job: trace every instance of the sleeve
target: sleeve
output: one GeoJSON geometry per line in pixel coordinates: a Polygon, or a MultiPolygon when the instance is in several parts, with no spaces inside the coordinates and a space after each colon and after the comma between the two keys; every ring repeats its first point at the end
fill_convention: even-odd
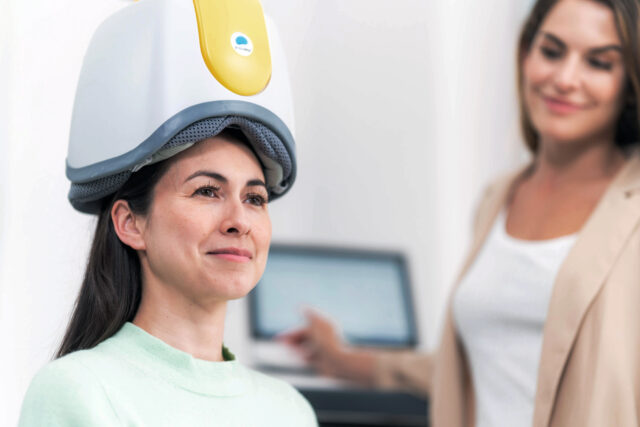
{"type": "Polygon", "coordinates": [[[374,386],[383,389],[396,389],[406,391],[426,398],[431,393],[432,380],[434,368],[434,355],[429,353],[420,353],[413,351],[394,352],[388,351],[381,351],[376,354],[376,364],[374,376],[374,386]]]}
{"type": "Polygon", "coordinates": [[[38,372],[30,384],[23,402],[18,427],[25,427],[48,426],[55,427],[73,427],[114,426],[121,425],[102,386],[93,376],[91,372],[79,363],[68,363],[64,359],[59,359],[46,366],[38,372]]]}
{"type": "Polygon", "coordinates": [[[254,414],[260,418],[244,425],[274,425],[304,427],[317,427],[318,423],[315,412],[305,397],[295,388],[290,384],[280,379],[268,376],[263,373],[252,370],[247,370],[253,390],[250,399],[254,414]]]}

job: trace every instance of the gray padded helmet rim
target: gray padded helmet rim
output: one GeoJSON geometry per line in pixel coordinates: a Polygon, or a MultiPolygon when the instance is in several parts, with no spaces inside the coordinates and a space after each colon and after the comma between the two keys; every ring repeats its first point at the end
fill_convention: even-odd
{"type": "Polygon", "coordinates": [[[131,175],[145,166],[167,159],[203,140],[216,136],[225,129],[231,127],[238,128],[243,132],[260,161],[264,172],[270,201],[282,196],[289,189],[295,178],[295,156],[277,135],[268,127],[257,121],[238,116],[209,117],[191,124],[179,132],[152,154],[126,170],[85,182],[72,182],[68,197],[74,208],[82,212],[96,214],[100,212],[105,199],[113,194],[124,185],[131,175]]]}

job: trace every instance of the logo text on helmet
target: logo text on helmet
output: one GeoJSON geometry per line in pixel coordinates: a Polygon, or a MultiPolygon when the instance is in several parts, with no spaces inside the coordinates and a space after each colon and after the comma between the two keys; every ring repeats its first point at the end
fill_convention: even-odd
{"type": "Polygon", "coordinates": [[[245,34],[241,32],[234,32],[231,37],[231,44],[234,50],[239,54],[243,56],[249,56],[253,51],[253,44],[250,38],[245,34]]]}

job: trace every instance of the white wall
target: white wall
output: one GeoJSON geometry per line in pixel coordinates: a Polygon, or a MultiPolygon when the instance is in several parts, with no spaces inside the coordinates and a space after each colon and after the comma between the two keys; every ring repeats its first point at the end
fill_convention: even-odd
{"type": "MultiPolygon", "coordinates": [[[[287,197],[271,206],[275,240],[401,249],[410,256],[424,349],[431,349],[436,343],[448,290],[468,243],[472,211],[480,190],[493,175],[514,166],[522,156],[517,128],[517,113],[513,78],[515,35],[528,1],[498,0],[475,1],[373,0],[263,0],[264,7],[279,27],[288,55],[296,106],[299,171],[297,183],[287,197]]],[[[66,200],[68,184],[63,171],[73,96],[83,54],[93,30],[110,12],[127,5],[125,0],[82,1],[78,0],[35,1],[0,0],[0,207],[0,337],[3,344],[0,362],[0,414],[7,414],[8,425],[15,424],[22,396],[34,372],[50,358],[61,336],[82,275],[93,224],[92,218],[73,211],[66,200]]],[[[227,323],[227,343],[244,359],[249,358],[243,302],[233,303],[227,323]]]]}
{"type": "Polygon", "coordinates": [[[524,156],[518,129],[515,76],[515,56],[516,36],[529,3],[499,0],[477,2],[406,0],[391,2],[363,0],[289,0],[285,8],[279,0],[262,0],[280,26],[290,57],[300,148],[300,178],[288,198],[273,205],[275,239],[398,248],[409,254],[416,290],[424,349],[435,347],[448,291],[469,243],[471,215],[482,188],[493,176],[513,167],[524,156]]]}
{"type": "Polygon", "coordinates": [[[32,2],[12,1],[3,4],[0,16],[9,23],[4,44],[9,61],[1,60],[1,86],[4,90],[2,116],[8,125],[8,146],[2,150],[2,162],[0,250],[0,333],[2,345],[0,364],[0,425],[15,425],[22,396],[36,369],[50,359],[63,331],[66,320],[77,291],[86,257],[92,220],[73,211],[66,200],[68,185],[64,175],[66,148],[74,92],[83,54],[94,29],[105,16],[126,3],[117,1],[87,2],[66,0],[32,2]]]}

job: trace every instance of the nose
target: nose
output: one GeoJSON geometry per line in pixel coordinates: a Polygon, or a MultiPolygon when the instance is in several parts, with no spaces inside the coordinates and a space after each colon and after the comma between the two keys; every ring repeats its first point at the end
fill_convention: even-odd
{"type": "Polygon", "coordinates": [[[250,229],[250,224],[247,218],[244,204],[240,201],[229,200],[224,209],[224,216],[220,224],[220,231],[224,234],[241,236],[249,233],[250,229]]]}
{"type": "Polygon", "coordinates": [[[576,89],[579,85],[580,75],[580,58],[574,56],[570,56],[560,63],[555,75],[554,82],[555,88],[561,93],[566,93],[576,89]]]}

